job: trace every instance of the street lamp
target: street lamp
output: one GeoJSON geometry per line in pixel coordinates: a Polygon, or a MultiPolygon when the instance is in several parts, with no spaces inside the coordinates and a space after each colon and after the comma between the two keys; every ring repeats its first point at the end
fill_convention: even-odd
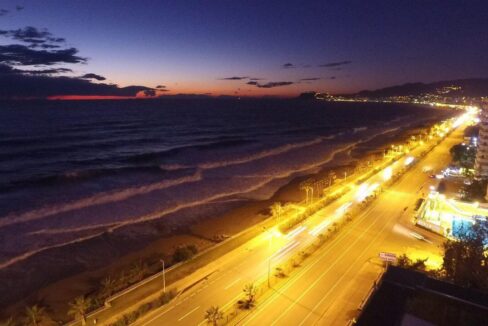
{"type": "Polygon", "coordinates": [[[269,239],[269,246],[268,265],[268,273],[267,271],[268,276],[267,279],[268,287],[271,287],[270,281],[271,267],[272,249],[272,238],[275,237],[280,237],[281,235],[281,233],[275,229],[272,229],[270,230],[265,227],[263,227],[267,234],[269,239]]]}

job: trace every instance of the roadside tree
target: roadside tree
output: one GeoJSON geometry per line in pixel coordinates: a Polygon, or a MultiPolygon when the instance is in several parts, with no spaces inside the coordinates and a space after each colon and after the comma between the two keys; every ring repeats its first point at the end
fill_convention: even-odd
{"type": "Polygon", "coordinates": [[[77,320],[81,320],[82,325],[86,325],[86,314],[91,305],[91,301],[83,296],[78,296],[74,301],[69,304],[70,308],[68,312],[68,315],[72,316],[77,320]]]}
{"type": "Polygon", "coordinates": [[[40,325],[41,322],[47,315],[44,307],[41,307],[36,304],[30,307],[26,307],[25,312],[25,320],[27,325],[36,326],[40,325]]]}
{"type": "Polygon", "coordinates": [[[480,220],[470,228],[465,228],[458,231],[458,240],[447,240],[444,244],[444,253],[442,270],[449,281],[461,286],[484,290],[488,290],[488,257],[486,251],[486,245],[488,241],[488,222],[480,220]]]}
{"type": "Polygon", "coordinates": [[[214,325],[212,326],[217,326],[219,321],[223,319],[223,313],[218,306],[211,306],[210,308],[206,310],[205,317],[207,323],[214,325]]]}

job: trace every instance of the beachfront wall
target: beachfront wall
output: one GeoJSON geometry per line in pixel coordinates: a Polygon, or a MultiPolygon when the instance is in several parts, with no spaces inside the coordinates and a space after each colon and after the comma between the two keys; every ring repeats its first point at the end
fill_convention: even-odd
{"type": "Polygon", "coordinates": [[[476,223],[477,219],[484,219],[488,214],[488,209],[480,206],[478,203],[468,203],[462,202],[452,199],[448,199],[443,195],[436,192],[431,192],[419,209],[416,218],[416,224],[446,237],[450,237],[455,238],[459,236],[461,232],[465,232],[470,229],[472,225],[476,223]]]}

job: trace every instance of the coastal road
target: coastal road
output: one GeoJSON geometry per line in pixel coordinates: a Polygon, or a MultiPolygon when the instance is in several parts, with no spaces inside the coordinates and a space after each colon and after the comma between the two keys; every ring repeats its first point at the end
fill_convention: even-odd
{"type": "MultiPolygon", "coordinates": [[[[426,189],[431,181],[421,170],[426,163],[434,168],[440,168],[449,162],[449,147],[459,141],[460,132],[456,131],[425,157],[421,163],[405,174],[399,182],[381,195],[376,201],[308,259],[300,268],[287,279],[279,283],[272,281],[272,290],[248,316],[240,314],[239,318],[245,317],[239,324],[265,325],[274,324],[281,325],[320,322],[344,324],[351,316],[383,268],[377,257],[380,251],[425,253],[440,252],[438,245],[443,239],[428,233],[429,242],[416,239],[408,232],[415,229],[409,221],[412,215],[411,208],[419,196],[416,192],[426,189]]],[[[241,296],[244,285],[260,279],[266,281],[269,261],[271,269],[314,240],[313,230],[320,226],[328,227],[334,217],[340,218],[346,207],[357,199],[357,190],[353,189],[339,200],[317,213],[287,235],[269,238],[273,231],[267,232],[231,253],[225,264],[166,306],[150,314],[136,324],[141,325],[193,325],[204,324],[203,314],[212,304],[224,309],[233,306],[241,296]]],[[[377,176],[366,182],[372,185],[377,176]]],[[[418,234],[424,231],[415,230],[418,234]]]]}
{"type": "Polygon", "coordinates": [[[357,315],[358,307],[383,269],[383,264],[378,258],[379,252],[390,252],[398,254],[409,253],[418,258],[428,258],[436,264],[435,253],[441,254],[440,244],[444,241],[441,237],[414,227],[410,221],[412,217],[412,207],[421,192],[435,182],[422,172],[422,168],[427,165],[439,170],[450,162],[449,147],[462,141],[462,131],[456,131],[426,156],[422,162],[409,171],[393,186],[386,191],[353,223],[344,230],[337,239],[312,256],[312,262],[283,286],[276,289],[274,294],[263,302],[259,303],[254,311],[237,324],[242,325],[344,325],[357,315]],[[412,236],[410,231],[425,235],[427,241],[419,240],[412,236]]]}

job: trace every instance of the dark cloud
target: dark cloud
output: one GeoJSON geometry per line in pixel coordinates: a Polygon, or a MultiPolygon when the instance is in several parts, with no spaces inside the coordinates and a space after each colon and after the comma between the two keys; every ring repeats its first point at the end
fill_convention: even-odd
{"type": "Polygon", "coordinates": [[[9,10],[4,9],[0,9],[0,17],[3,16],[7,15],[9,12],[9,10]]]}
{"type": "Polygon", "coordinates": [[[23,73],[37,75],[47,75],[65,73],[72,72],[72,69],[66,68],[53,68],[51,69],[31,70],[25,70],[15,69],[14,71],[19,73],[23,73]]]}
{"type": "Polygon", "coordinates": [[[163,89],[167,87],[164,85],[158,85],[154,88],[159,89],[163,89]]]}
{"type": "Polygon", "coordinates": [[[336,76],[333,76],[329,77],[329,79],[334,80],[336,79],[336,76]]]}
{"type": "Polygon", "coordinates": [[[264,78],[249,78],[250,81],[255,81],[266,80],[264,78]]]}
{"type": "Polygon", "coordinates": [[[0,35],[11,38],[11,39],[27,43],[34,45],[42,43],[63,43],[66,41],[64,38],[56,37],[47,30],[43,29],[41,30],[31,26],[27,26],[27,27],[14,30],[0,30],[0,35]]]}
{"type": "Polygon", "coordinates": [[[144,95],[148,97],[152,97],[156,96],[156,90],[152,89],[148,89],[150,90],[145,90],[143,91],[144,95]]]}
{"type": "Polygon", "coordinates": [[[84,75],[79,78],[86,79],[92,79],[100,81],[106,80],[106,78],[100,75],[99,75],[92,73],[88,73],[84,75]]]}
{"type": "Polygon", "coordinates": [[[340,66],[347,65],[352,63],[352,61],[346,60],[345,61],[335,62],[331,62],[324,64],[319,65],[319,67],[335,67],[340,66]]]}
{"type": "Polygon", "coordinates": [[[69,48],[65,49],[46,51],[48,50],[38,50],[32,49],[24,45],[13,44],[9,45],[0,46],[0,62],[12,65],[51,65],[63,63],[85,63],[87,59],[77,56],[78,50],[74,48],[69,48]]]}
{"type": "Polygon", "coordinates": [[[312,77],[310,78],[303,78],[299,80],[301,81],[316,81],[322,79],[318,77],[312,77]]]}
{"type": "Polygon", "coordinates": [[[259,88],[272,88],[277,87],[286,86],[294,84],[293,82],[268,82],[270,83],[262,84],[257,84],[255,85],[259,88]]]}
{"type": "Polygon", "coordinates": [[[39,46],[45,49],[52,49],[61,48],[61,46],[60,45],[50,44],[43,44],[39,45],[39,46]]]}
{"type": "Polygon", "coordinates": [[[48,75],[72,72],[72,70],[68,68],[57,68],[43,69],[33,70],[21,69],[17,69],[5,64],[0,63],[0,74],[21,74],[42,75],[48,75]]]}
{"type": "Polygon", "coordinates": [[[258,82],[256,81],[250,81],[245,84],[250,85],[255,85],[253,86],[258,85],[258,82]]]}
{"type": "Polygon", "coordinates": [[[146,96],[156,96],[155,89],[143,86],[136,86],[120,87],[114,84],[94,83],[93,80],[103,81],[104,77],[91,73],[78,77],[61,76],[58,74],[73,72],[72,69],[64,67],[50,67],[54,65],[75,64],[84,64],[88,59],[78,56],[78,51],[75,47],[64,48],[65,39],[53,36],[50,32],[32,27],[27,27],[22,29],[12,30],[0,30],[0,35],[27,44],[20,44],[0,45],[0,99],[21,98],[45,98],[53,96],[112,96],[133,97],[140,93],[146,96]]]}
{"type": "MultiPolygon", "coordinates": [[[[141,92],[150,91],[153,89],[142,86],[134,86],[122,87],[112,84],[102,84],[104,83],[95,84],[88,80],[74,77],[56,76],[50,76],[34,74],[28,74],[20,73],[6,65],[0,64],[0,98],[4,99],[13,98],[44,98],[52,96],[72,95],[111,96],[134,96],[141,92]]],[[[148,92],[148,96],[152,96],[152,92],[148,92]]]]}
{"type": "Polygon", "coordinates": [[[246,76],[235,76],[231,77],[221,78],[221,80],[242,80],[250,78],[246,76]]]}
{"type": "Polygon", "coordinates": [[[295,66],[291,63],[286,63],[282,65],[282,68],[286,69],[295,68],[295,66]]]}
{"type": "Polygon", "coordinates": [[[24,9],[24,7],[19,5],[18,5],[15,7],[16,11],[20,11],[24,9]]]}

